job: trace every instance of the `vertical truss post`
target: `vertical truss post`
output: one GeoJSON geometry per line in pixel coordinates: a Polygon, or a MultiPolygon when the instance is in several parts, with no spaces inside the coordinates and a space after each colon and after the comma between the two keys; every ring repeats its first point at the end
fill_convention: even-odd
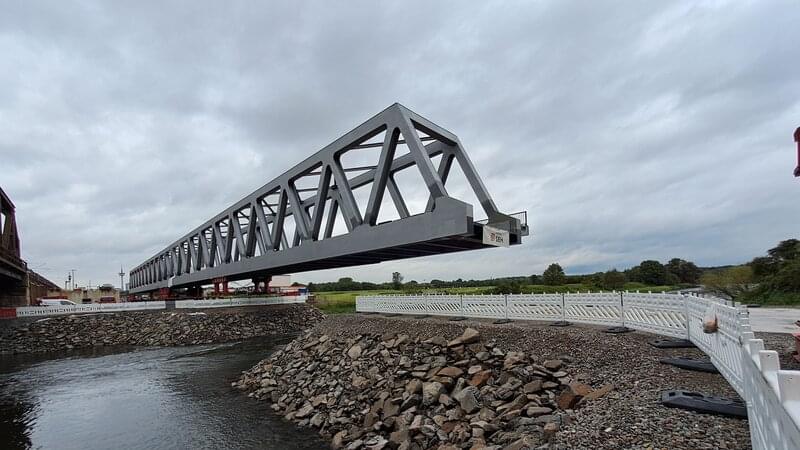
{"type": "Polygon", "coordinates": [[[365,215],[365,222],[372,226],[376,225],[384,193],[390,173],[391,165],[394,159],[399,133],[398,128],[393,128],[387,130],[377,166],[375,171],[375,175],[365,215]]]}

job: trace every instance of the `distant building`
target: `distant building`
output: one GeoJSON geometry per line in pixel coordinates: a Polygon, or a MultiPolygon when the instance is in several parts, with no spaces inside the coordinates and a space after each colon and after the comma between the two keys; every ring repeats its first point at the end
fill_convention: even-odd
{"type": "Polygon", "coordinates": [[[291,279],[291,275],[282,275],[278,276],[273,276],[268,286],[268,293],[274,295],[296,296],[301,295],[306,295],[308,291],[307,287],[299,283],[292,283],[291,279]]]}
{"type": "Polygon", "coordinates": [[[120,291],[111,284],[105,284],[96,288],[79,287],[67,293],[67,299],[78,304],[105,303],[116,303],[120,302],[120,291]]]}
{"type": "Polygon", "coordinates": [[[28,270],[27,281],[27,305],[39,305],[39,299],[48,297],[59,298],[64,294],[60,287],[32,270],[28,270]]]}

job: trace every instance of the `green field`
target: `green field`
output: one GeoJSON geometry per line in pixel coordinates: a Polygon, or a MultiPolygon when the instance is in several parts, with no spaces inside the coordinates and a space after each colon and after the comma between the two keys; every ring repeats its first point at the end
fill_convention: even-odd
{"type": "MultiPolygon", "coordinates": [[[[483,286],[479,287],[468,287],[433,289],[426,289],[413,291],[399,290],[370,290],[315,292],[315,305],[325,313],[334,314],[355,312],[355,297],[362,295],[396,295],[425,293],[436,294],[490,294],[496,288],[493,286],[483,286]]],[[[522,293],[552,293],[598,291],[596,287],[580,284],[570,284],[559,286],[535,285],[526,285],[522,287],[522,293]]],[[[630,282],[625,284],[624,290],[630,291],[655,292],[662,292],[679,289],[675,286],[648,286],[640,283],[630,282]]]]}

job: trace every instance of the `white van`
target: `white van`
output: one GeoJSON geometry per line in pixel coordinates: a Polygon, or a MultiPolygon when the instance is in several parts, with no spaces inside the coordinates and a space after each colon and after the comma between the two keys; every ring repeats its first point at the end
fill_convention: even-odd
{"type": "Polygon", "coordinates": [[[77,306],[77,304],[71,301],[62,299],[41,299],[40,302],[41,306],[49,306],[53,307],[62,306],[77,306]]]}

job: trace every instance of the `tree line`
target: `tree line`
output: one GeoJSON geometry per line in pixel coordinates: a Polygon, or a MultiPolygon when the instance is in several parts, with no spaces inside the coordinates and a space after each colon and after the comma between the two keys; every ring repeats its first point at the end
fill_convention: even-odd
{"type": "Polygon", "coordinates": [[[537,285],[560,286],[571,284],[581,284],[607,290],[620,289],[629,281],[655,286],[686,284],[696,284],[701,276],[702,270],[692,262],[677,258],[673,258],[665,264],[652,260],[643,261],[638,265],[622,271],[616,269],[584,275],[567,275],[558,263],[551,264],[542,274],[484,279],[468,279],[444,280],[436,279],[423,283],[412,280],[405,282],[401,273],[395,271],[390,282],[380,283],[355,281],[352,277],[343,277],[334,282],[308,283],[309,291],[316,292],[401,289],[411,290],[474,287],[495,287],[498,293],[509,293],[518,292],[526,285],[537,285]]]}
{"type": "Polygon", "coordinates": [[[694,262],[675,257],[664,263],[654,260],[645,260],[635,266],[622,270],[614,268],[606,271],[580,275],[568,275],[559,263],[551,263],[542,274],[484,279],[466,279],[445,280],[435,279],[423,283],[412,280],[405,282],[401,273],[393,272],[391,281],[383,283],[360,282],[344,276],[335,282],[309,283],[308,287],[313,292],[403,289],[412,292],[430,289],[491,287],[493,293],[518,293],[533,285],[559,286],[572,285],[601,290],[622,290],[628,282],[635,282],[647,286],[677,286],[681,287],[700,286],[719,295],[742,302],[759,303],[800,303],[800,239],[787,239],[767,251],[765,256],[760,256],[743,265],[706,268],[698,267],[694,262]]]}

